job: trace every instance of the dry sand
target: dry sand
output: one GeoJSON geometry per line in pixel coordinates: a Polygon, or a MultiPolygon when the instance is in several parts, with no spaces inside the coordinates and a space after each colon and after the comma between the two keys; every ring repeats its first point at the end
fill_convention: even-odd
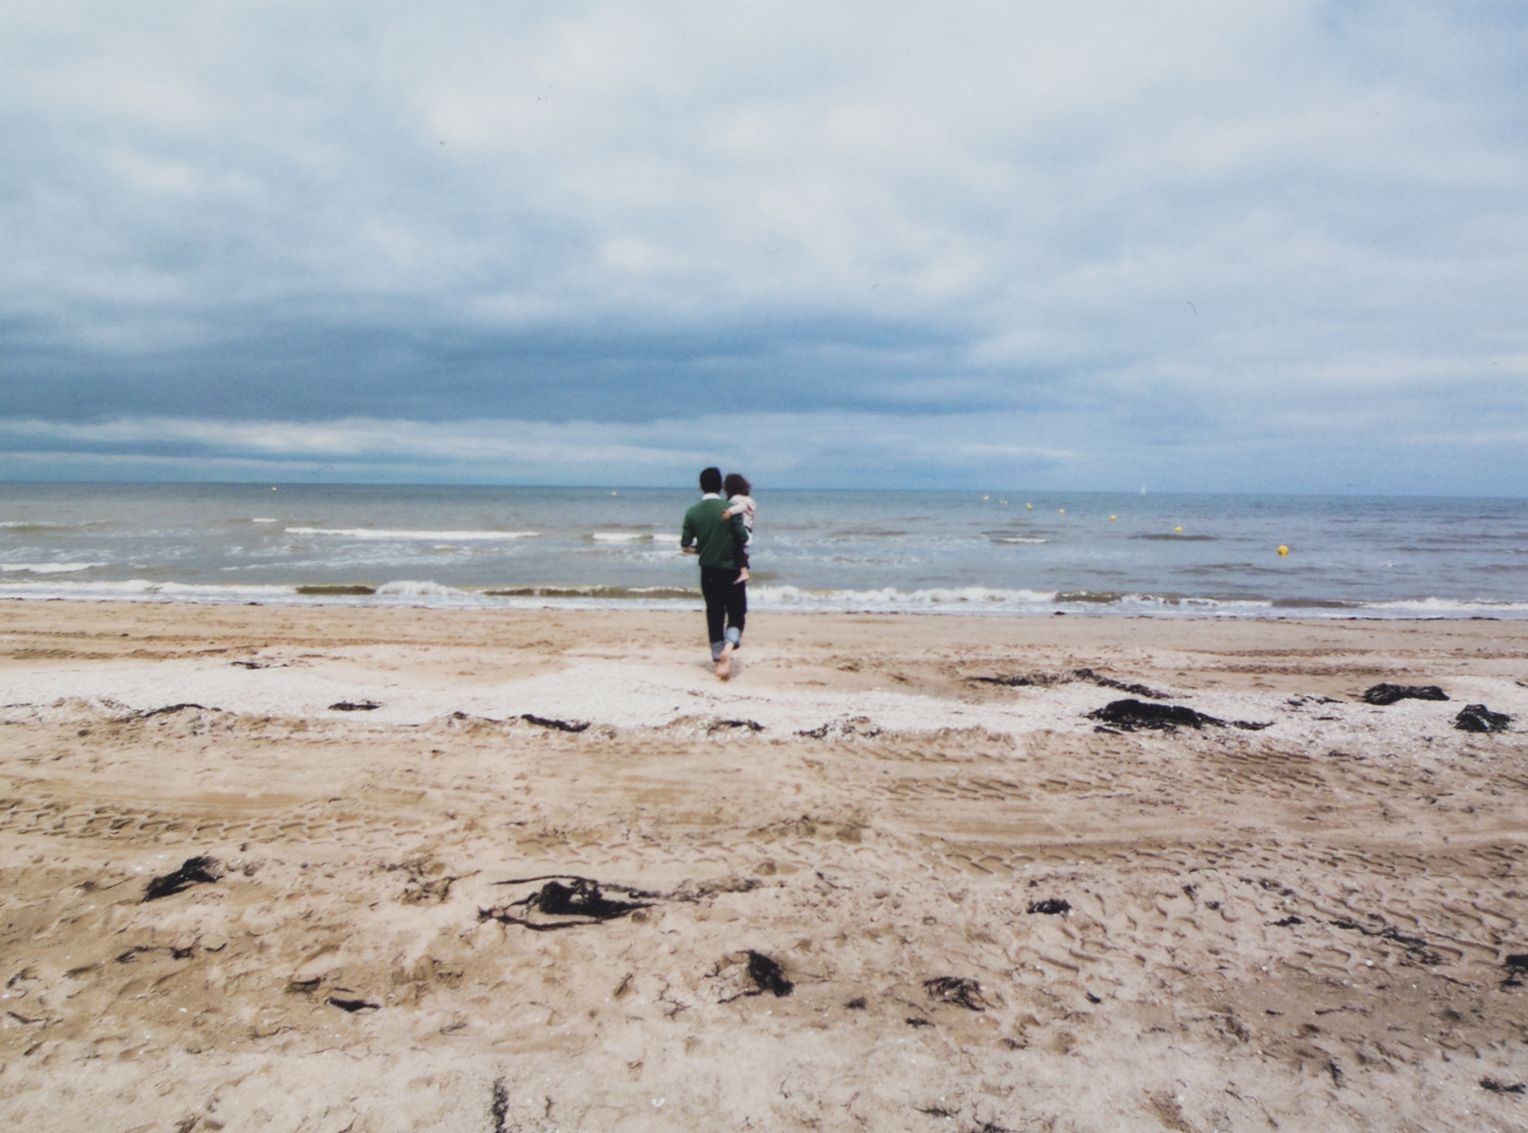
{"type": "Polygon", "coordinates": [[[699,613],[479,612],[0,602],[1,1121],[26,1131],[757,1130],[1523,1130],[1528,1116],[1528,929],[1528,623],[756,616],[731,684],[710,676],[699,613]],[[1147,686],[1167,703],[1269,727],[1106,731],[1084,714],[1130,694],[1097,678],[1147,686]],[[1451,699],[1370,706],[1358,696],[1378,681],[1441,685],[1451,699]],[[1469,734],[1452,726],[1466,702],[1516,717],[1508,733],[1469,734]],[[204,855],[206,880],[146,902],[148,883],[204,855]],[[549,877],[602,914],[559,915],[549,877]],[[1021,687],[976,680],[1039,676],[1021,687]]]}

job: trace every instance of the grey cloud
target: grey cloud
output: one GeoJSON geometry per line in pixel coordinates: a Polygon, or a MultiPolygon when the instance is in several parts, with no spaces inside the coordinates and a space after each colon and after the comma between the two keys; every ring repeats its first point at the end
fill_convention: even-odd
{"type": "MultiPolygon", "coordinates": [[[[17,4],[0,58],[0,230],[0,418],[65,424],[133,420],[330,422],[360,416],[444,424],[470,419],[646,426],[724,398],[743,436],[790,438],[811,451],[769,456],[796,477],[895,479],[899,451],[910,479],[966,482],[1003,471],[1083,477],[1100,487],[1220,461],[1203,483],[1277,486],[1290,465],[1309,489],[1352,483],[1354,452],[1369,452],[1373,483],[1396,490],[1431,485],[1398,437],[1460,436],[1473,416],[1522,413],[1528,178],[1520,64],[1528,20],[1515,6],[1113,4],[761,7],[332,4],[318,7],[139,4],[126,7],[17,4]],[[1008,434],[978,452],[959,443],[976,423],[1008,434]],[[888,448],[854,431],[872,420],[881,433],[922,442],[888,448]]],[[[1453,482],[1525,490],[1502,441],[1459,454],[1453,482]]],[[[493,468],[423,455],[410,469],[492,476],[493,468]]],[[[40,431],[13,453],[65,443],[40,431]]],[[[193,460],[138,437],[144,455],[193,460]]]]}

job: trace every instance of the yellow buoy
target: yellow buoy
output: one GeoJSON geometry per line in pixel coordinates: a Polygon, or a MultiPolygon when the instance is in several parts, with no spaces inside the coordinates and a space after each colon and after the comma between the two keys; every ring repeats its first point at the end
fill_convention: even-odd
{"type": "Polygon", "coordinates": [[[1183,531],[1183,527],[1180,525],[1174,527],[1174,534],[1181,534],[1183,531]]]}
{"type": "Polygon", "coordinates": [[[1108,518],[1111,523],[1117,521],[1117,515],[1111,514],[1108,518]]]}
{"type": "Polygon", "coordinates": [[[1290,548],[1286,545],[1280,544],[1277,549],[1277,554],[1280,556],[1287,556],[1290,552],[1290,548]]]}
{"type": "Polygon", "coordinates": [[[1025,506],[1026,510],[1033,510],[1033,506],[1032,502],[1026,502],[1025,506]]]}

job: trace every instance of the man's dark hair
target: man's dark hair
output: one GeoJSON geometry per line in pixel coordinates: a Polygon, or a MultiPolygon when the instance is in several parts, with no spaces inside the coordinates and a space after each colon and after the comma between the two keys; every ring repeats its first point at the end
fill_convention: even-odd
{"type": "Polygon", "coordinates": [[[745,477],[737,473],[728,473],[724,481],[724,491],[727,496],[751,495],[751,485],[745,477]]]}
{"type": "Polygon", "coordinates": [[[720,493],[723,481],[722,474],[719,468],[709,467],[701,471],[699,478],[699,485],[702,493],[720,493]]]}

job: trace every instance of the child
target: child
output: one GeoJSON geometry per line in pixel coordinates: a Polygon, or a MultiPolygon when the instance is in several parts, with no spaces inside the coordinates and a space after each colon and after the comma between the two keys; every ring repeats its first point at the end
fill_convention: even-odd
{"type": "Polygon", "coordinates": [[[751,496],[751,486],[748,480],[740,474],[730,473],[724,479],[724,492],[728,498],[728,506],[723,515],[725,520],[737,515],[742,516],[744,526],[749,534],[748,543],[738,545],[735,549],[735,555],[740,567],[737,583],[744,584],[750,579],[748,547],[751,543],[757,504],[751,496]]]}

